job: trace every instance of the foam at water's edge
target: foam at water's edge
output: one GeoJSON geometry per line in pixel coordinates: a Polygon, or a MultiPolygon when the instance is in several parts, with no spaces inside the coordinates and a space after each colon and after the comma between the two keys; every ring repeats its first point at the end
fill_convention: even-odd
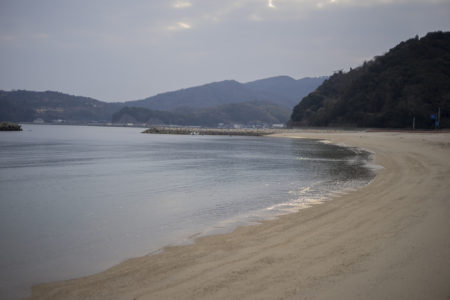
{"type": "MultiPolygon", "coordinates": [[[[351,147],[340,144],[336,146],[344,147],[354,152],[356,155],[367,154],[366,159],[353,158],[364,162],[362,166],[373,172],[373,176],[368,180],[354,181],[341,183],[338,189],[320,189],[326,186],[330,186],[323,182],[317,182],[308,187],[304,187],[298,191],[289,191],[289,193],[297,197],[284,202],[272,205],[266,208],[247,213],[219,222],[213,226],[206,229],[192,236],[182,243],[191,243],[195,238],[203,236],[226,233],[232,231],[240,226],[253,225],[261,223],[262,221],[274,219],[280,216],[301,211],[302,209],[306,209],[311,207],[358,190],[370,184],[374,179],[377,172],[384,168],[380,165],[375,164],[375,156],[374,152],[361,148],[351,147]]],[[[333,161],[333,159],[325,159],[303,158],[300,157],[296,159],[318,161],[325,160],[333,161]]],[[[328,144],[332,142],[325,140],[320,140],[320,142],[328,144]]],[[[353,160],[348,160],[349,163],[353,160]]]]}

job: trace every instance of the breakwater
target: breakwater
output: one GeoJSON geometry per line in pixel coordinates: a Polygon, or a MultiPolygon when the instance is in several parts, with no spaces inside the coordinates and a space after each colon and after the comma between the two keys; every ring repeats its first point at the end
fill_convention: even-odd
{"type": "Polygon", "coordinates": [[[153,134],[168,134],[191,135],[217,135],[240,136],[260,136],[272,134],[276,132],[276,130],[270,129],[230,129],[208,128],[182,127],[152,127],[142,132],[144,133],[153,134]]]}
{"type": "Polygon", "coordinates": [[[1,122],[0,125],[0,131],[22,131],[21,125],[10,122],[1,122]]]}

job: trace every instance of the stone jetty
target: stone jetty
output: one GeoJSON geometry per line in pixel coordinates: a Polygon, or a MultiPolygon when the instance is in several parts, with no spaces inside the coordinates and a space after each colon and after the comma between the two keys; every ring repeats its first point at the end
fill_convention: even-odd
{"type": "Polygon", "coordinates": [[[0,131],[22,131],[21,125],[15,123],[9,122],[0,122],[0,131]]]}
{"type": "Polygon", "coordinates": [[[231,129],[209,128],[183,127],[152,127],[142,132],[144,133],[155,134],[167,134],[190,135],[216,135],[239,136],[262,136],[272,134],[276,132],[276,130],[270,129],[231,129]]]}

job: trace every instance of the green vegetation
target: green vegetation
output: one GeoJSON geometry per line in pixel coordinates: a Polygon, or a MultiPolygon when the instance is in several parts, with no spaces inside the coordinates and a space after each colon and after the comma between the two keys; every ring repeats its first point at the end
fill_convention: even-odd
{"type": "Polygon", "coordinates": [[[0,122],[0,131],[22,131],[21,125],[10,122],[0,122]]]}
{"type": "Polygon", "coordinates": [[[252,101],[254,102],[236,103],[231,103],[203,109],[190,109],[178,110],[173,112],[150,110],[145,108],[131,107],[125,107],[113,115],[112,119],[113,123],[145,123],[151,125],[168,125],[172,124],[181,125],[192,125],[212,127],[216,127],[219,123],[230,124],[256,125],[264,123],[272,124],[277,123],[285,123],[289,118],[289,110],[278,105],[270,103],[252,101]]]}
{"type": "Polygon", "coordinates": [[[164,93],[142,100],[117,103],[109,103],[86,97],[75,96],[53,91],[38,92],[21,90],[11,91],[0,91],[0,120],[19,122],[31,122],[35,121],[60,124],[105,123],[113,122],[118,123],[134,123],[191,125],[215,126],[219,123],[237,123],[244,124],[267,123],[284,123],[289,119],[290,111],[299,100],[320,85],[325,78],[305,78],[296,80],[287,76],[281,76],[254,81],[245,84],[230,80],[164,93]],[[146,110],[133,108],[148,108],[146,110]]]}
{"type": "Polygon", "coordinates": [[[15,91],[0,91],[0,119],[15,122],[31,122],[36,119],[40,118],[47,122],[51,122],[55,120],[63,120],[69,122],[76,122],[83,123],[93,121],[99,121],[110,122],[112,114],[125,105],[117,103],[107,103],[86,97],[74,96],[58,92],[49,91],[39,92],[20,90],[15,91]]]}
{"type": "Polygon", "coordinates": [[[450,128],[450,32],[433,32],[420,39],[417,37],[401,43],[385,54],[365,63],[361,66],[346,73],[338,71],[314,91],[304,98],[293,110],[290,123],[293,126],[338,126],[392,128],[411,128],[415,118],[415,127],[427,129],[436,126],[430,115],[437,115],[439,107],[441,113],[440,128],[450,128]]]}
{"type": "Polygon", "coordinates": [[[242,103],[251,101],[264,102],[269,102],[291,110],[298,102],[302,98],[319,86],[325,79],[325,77],[311,78],[304,78],[297,80],[287,76],[277,76],[246,83],[242,83],[232,80],[221,81],[170,92],[160,94],[141,100],[131,101],[125,102],[126,106],[133,107],[142,107],[154,110],[171,111],[188,108],[197,110],[215,107],[226,104],[235,103],[242,103]]]}

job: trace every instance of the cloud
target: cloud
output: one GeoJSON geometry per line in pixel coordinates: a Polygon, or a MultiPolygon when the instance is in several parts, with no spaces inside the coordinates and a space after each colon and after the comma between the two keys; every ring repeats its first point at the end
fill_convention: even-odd
{"type": "Polygon", "coordinates": [[[263,19],[260,15],[256,14],[252,14],[249,16],[249,20],[256,22],[258,22],[263,21],[263,19]]]}
{"type": "Polygon", "coordinates": [[[178,26],[183,29],[190,29],[191,27],[192,26],[188,24],[183,22],[178,22],[178,26]]]}
{"type": "Polygon", "coordinates": [[[174,25],[172,25],[166,28],[171,31],[175,31],[191,29],[192,26],[189,24],[185,22],[178,22],[174,25]]]}
{"type": "Polygon", "coordinates": [[[40,40],[46,40],[50,38],[49,34],[45,33],[36,33],[31,36],[33,39],[40,40]]]}
{"type": "Polygon", "coordinates": [[[77,0],[56,1],[52,0],[30,1],[0,0],[0,49],[0,89],[22,88],[35,89],[54,89],[92,96],[99,98],[120,100],[145,97],[155,93],[230,78],[246,81],[285,73],[294,77],[324,75],[338,69],[357,66],[365,59],[382,53],[400,41],[435,30],[450,30],[450,0],[198,0],[137,0],[124,3],[119,0],[99,0],[95,1],[77,0]],[[39,71],[48,68],[45,76],[39,71]]]}
{"type": "Polygon", "coordinates": [[[185,8],[192,6],[192,3],[188,1],[176,1],[172,6],[172,7],[180,9],[185,8]]]}
{"type": "Polygon", "coordinates": [[[5,34],[3,35],[4,34],[0,35],[0,44],[3,43],[8,43],[18,40],[19,38],[18,36],[9,34],[5,34]]]}

